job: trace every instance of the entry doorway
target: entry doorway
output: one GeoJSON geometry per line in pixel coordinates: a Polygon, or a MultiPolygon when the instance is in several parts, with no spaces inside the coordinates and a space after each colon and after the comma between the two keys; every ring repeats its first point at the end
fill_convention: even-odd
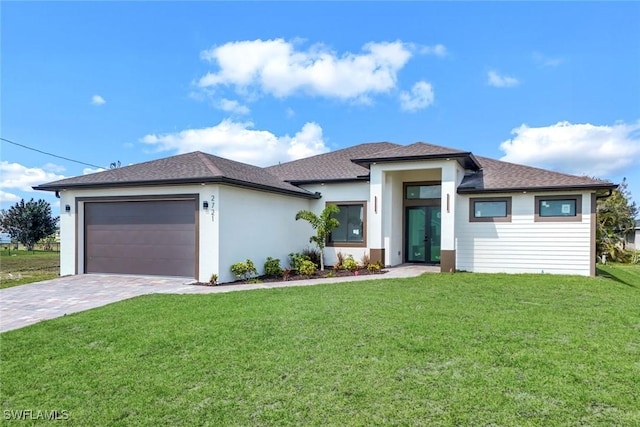
{"type": "Polygon", "coordinates": [[[440,263],[441,247],[441,210],[440,206],[408,206],[405,212],[405,240],[406,244],[405,251],[405,258],[407,262],[434,264],[440,263]]]}

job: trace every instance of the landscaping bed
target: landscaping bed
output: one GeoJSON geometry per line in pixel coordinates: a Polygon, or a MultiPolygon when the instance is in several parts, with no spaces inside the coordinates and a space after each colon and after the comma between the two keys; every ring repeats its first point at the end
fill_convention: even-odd
{"type": "Polygon", "coordinates": [[[196,282],[192,285],[205,286],[224,286],[242,284],[269,283],[272,282],[291,281],[340,277],[357,276],[378,275],[387,273],[388,270],[371,271],[365,268],[361,268],[355,271],[343,270],[338,270],[328,269],[324,271],[317,271],[312,275],[297,274],[295,273],[288,275],[285,279],[281,276],[265,276],[265,275],[250,279],[238,280],[233,282],[212,284],[211,282],[196,282]]]}

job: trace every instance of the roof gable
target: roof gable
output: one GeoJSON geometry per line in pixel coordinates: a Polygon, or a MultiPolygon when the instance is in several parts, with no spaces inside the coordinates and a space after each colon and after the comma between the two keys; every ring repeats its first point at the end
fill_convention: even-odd
{"type": "Polygon", "coordinates": [[[404,146],[399,146],[367,156],[363,156],[352,159],[354,163],[369,166],[371,163],[397,161],[420,160],[429,160],[447,158],[455,158],[461,165],[467,169],[477,169],[479,166],[473,155],[469,152],[422,142],[417,142],[412,144],[404,146]]]}

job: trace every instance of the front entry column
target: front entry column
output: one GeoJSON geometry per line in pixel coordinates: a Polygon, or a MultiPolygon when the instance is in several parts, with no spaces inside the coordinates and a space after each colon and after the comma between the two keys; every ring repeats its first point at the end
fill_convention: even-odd
{"type": "Polygon", "coordinates": [[[455,238],[455,209],[457,181],[457,169],[454,162],[452,162],[442,169],[441,217],[441,272],[455,272],[456,267],[455,238]]]}
{"type": "Polygon", "coordinates": [[[385,265],[385,252],[383,244],[383,217],[382,212],[384,185],[384,174],[381,169],[375,165],[371,165],[370,172],[370,197],[368,205],[367,228],[367,245],[369,248],[369,255],[372,262],[379,261],[385,265]]]}

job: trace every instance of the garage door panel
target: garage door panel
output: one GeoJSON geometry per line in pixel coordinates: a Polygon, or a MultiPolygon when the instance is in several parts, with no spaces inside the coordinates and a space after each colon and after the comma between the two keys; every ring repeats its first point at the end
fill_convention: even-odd
{"type": "Polygon", "coordinates": [[[195,277],[196,245],[196,211],[197,205],[195,199],[183,200],[131,201],[99,202],[85,202],[85,272],[92,273],[146,274],[153,275],[195,277]]]}
{"type": "Polygon", "coordinates": [[[150,259],[154,259],[169,260],[173,259],[188,260],[193,260],[195,253],[194,248],[189,246],[171,245],[137,244],[128,245],[118,244],[103,245],[97,244],[92,246],[87,252],[87,258],[94,259],[98,257],[118,259],[119,258],[133,258],[141,260],[150,259]]]}
{"type": "Polygon", "coordinates": [[[189,229],[177,230],[168,233],[152,230],[126,229],[100,230],[90,229],[89,233],[93,238],[94,242],[98,242],[103,245],[113,245],[122,242],[127,242],[127,244],[144,244],[167,245],[189,246],[195,248],[195,237],[189,229]]]}

